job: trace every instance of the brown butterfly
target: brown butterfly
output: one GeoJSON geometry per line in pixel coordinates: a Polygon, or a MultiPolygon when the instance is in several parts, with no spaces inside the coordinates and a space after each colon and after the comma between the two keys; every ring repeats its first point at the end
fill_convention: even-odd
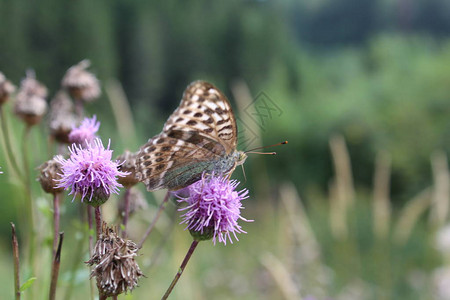
{"type": "Polygon", "coordinates": [[[231,106],[224,94],[213,85],[204,81],[195,81],[188,86],[184,92],[180,105],[169,118],[165,124],[162,132],[149,140],[140,150],[137,157],[137,164],[140,177],[149,191],[165,188],[172,190],[177,190],[185,187],[199,180],[204,172],[225,175],[231,174],[237,166],[245,162],[247,155],[242,151],[236,150],[237,140],[237,124],[231,106]]]}

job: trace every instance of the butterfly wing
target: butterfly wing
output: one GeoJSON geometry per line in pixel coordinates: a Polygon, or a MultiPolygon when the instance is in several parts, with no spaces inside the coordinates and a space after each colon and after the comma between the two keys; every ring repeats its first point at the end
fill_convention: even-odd
{"type": "Polygon", "coordinates": [[[187,186],[200,179],[203,172],[213,171],[215,167],[215,162],[219,161],[234,151],[236,147],[237,131],[235,119],[230,104],[224,95],[211,84],[203,81],[196,81],[188,86],[184,93],[181,103],[164,125],[163,132],[149,140],[141,149],[138,159],[138,165],[142,180],[146,185],[148,190],[154,190],[165,188],[176,190],[187,186]]]}
{"type": "Polygon", "coordinates": [[[180,104],[164,125],[163,132],[169,133],[173,130],[190,131],[195,131],[200,135],[220,143],[224,148],[228,155],[236,149],[237,139],[237,130],[236,121],[230,104],[224,94],[213,85],[204,81],[196,81],[187,86],[180,104]]]}

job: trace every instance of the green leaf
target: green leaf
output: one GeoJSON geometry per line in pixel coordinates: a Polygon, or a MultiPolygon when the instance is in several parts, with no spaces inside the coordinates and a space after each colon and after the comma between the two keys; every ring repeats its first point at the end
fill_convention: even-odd
{"type": "Polygon", "coordinates": [[[32,277],[30,278],[24,283],[22,285],[19,290],[21,292],[23,292],[29,288],[37,278],[36,277],[32,277]]]}

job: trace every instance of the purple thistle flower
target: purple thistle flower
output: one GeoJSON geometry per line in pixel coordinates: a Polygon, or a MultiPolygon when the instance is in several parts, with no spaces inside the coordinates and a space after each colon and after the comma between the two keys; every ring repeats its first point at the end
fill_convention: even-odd
{"type": "Polygon", "coordinates": [[[246,233],[237,222],[240,219],[247,222],[251,222],[254,220],[247,220],[240,215],[240,210],[243,209],[241,202],[244,199],[248,198],[248,190],[246,189],[239,191],[235,190],[239,183],[238,181],[234,180],[229,181],[227,178],[217,177],[213,174],[207,177],[203,174],[202,179],[191,185],[187,188],[189,192],[189,197],[181,197],[179,192],[174,194],[179,198],[178,202],[186,202],[187,206],[178,210],[180,211],[186,211],[182,216],[183,220],[180,224],[187,224],[186,229],[189,229],[194,238],[201,240],[212,238],[214,245],[217,241],[222,242],[226,245],[227,239],[233,243],[231,234],[238,241],[236,233],[246,233]]]}
{"type": "Polygon", "coordinates": [[[57,186],[66,189],[72,188],[69,195],[74,194],[74,200],[77,193],[80,194],[82,203],[86,197],[89,197],[89,204],[96,206],[103,204],[109,197],[111,193],[118,193],[120,185],[117,181],[117,176],[122,177],[128,174],[118,170],[119,162],[111,160],[113,150],[109,149],[110,145],[105,149],[100,139],[96,138],[92,143],[87,143],[86,148],[83,148],[79,145],[73,144],[69,147],[70,155],[70,159],[64,159],[61,155],[55,158],[62,166],[62,170],[61,179],[57,180],[59,182],[57,186]]]}
{"type": "Polygon", "coordinates": [[[74,143],[86,146],[86,143],[90,143],[97,137],[95,133],[99,130],[100,124],[97,120],[95,115],[91,118],[85,118],[82,122],[80,126],[72,128],[68,138],[70,143],[74,143]]]}

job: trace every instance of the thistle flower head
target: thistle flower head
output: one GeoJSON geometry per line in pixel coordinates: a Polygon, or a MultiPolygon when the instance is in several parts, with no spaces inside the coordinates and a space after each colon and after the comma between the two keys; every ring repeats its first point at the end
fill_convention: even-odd
{"type": "Polygon", "coordinates": [[[103,295],[108,297],[115,296],[133,289],[137,286],[138,280],[143,274],[140,269],[135,260],[137,255],[138,247],[133,241],[124,239],[118,236],[116,229],[106,226],[106,223],[103,223],[102,232],[95,246],[93,256],[86,263],[91,266],[96,264],[91,273],[91,278],[96,276],[97,285],[98,289],[103,295]]]}
{"type": "Polygon", "coordinates": [[[97,121],[95,114],[92,118],[85,118],[79,127],[74,127],[70,133],[68,137],[70,143],[73,143],[85,146],[87,142],[88,143],[92,143],[96,137],[96,133],[99,129],[101,123],[97,121]]]}
{"type": "Polygon", "coordinates": [[[15,86],[8,80],[6,78],[2,72],[0,72],[0,105],[6,102],[9,98],[10,94],[12,94],[15,90],[15,86]]]}
{"type": "Polygon", "coordinates": [[[79,63],[69,68],[64,77],[62,81],[62,86],[67,89],[73,98],[88,102],[92,101],[99,97],[101,92],[99,82],[95,75],[90,72],[86,70],[90,65],[90,60],[84,60],[79,63]]]}
{"type": "Polygon", "coordinates": [[[30,126],[34,125],[40,122],[43,116],[47,110],[47,103],[45,99],[47,95],[47,90],[45,86],[44,86],[35,79],[35,73],[31,70],[27,72],[26,79],[22,80],[21,85],[14,104],[14,113],[22,119],[30,126]]]}
{"type": "Polygon", "coordinates": [[[38,168],[40,172],[38,179],[42,187],[45,192],[55,194],[59,192],[62,192],[64,188],[59,186],[57,181],[61,179],[61,165],[60,161],[63,157],[57,156],[52,159],[44,163],[40,166],[38,168]]]}
{"type": "Polygon", "coordinates": [[[188,187],[189,193],[189,197],[183,197],[176,194],[178,198],[178,202],[186,202],[187,206],[178,210],[186,212],[182,216],[183,220],[180,224],[187,224],[186,229],[189,229],[193,237],[198,240],[213,239],[214,245],[217,240],[226,244],[227,238],[232,244],[232,235],[238,241],[236,233],[246,233],[237,222],[240,219],[248,222],[252,220],[247,220],[241,216],[242,200],[248,198],[248,190],[235,191],[240,182],[233,180],[229,180],[225,177],[207,176],[204,174],[200,180],[188,187]]]}
{"type": "Polygon", "coordinates": [[[121,162],[122,162],[119,168],[119,170],[130,173],[126,176],[118,179],[119,183],[128,188],[132,187],[133,186],[139,182],[139,179],[136,170],[136,161],[137,153],[133,153],[129,151],[125,150],[123,154],[119,155],[116,159],[121,162]]]}
{"type": "Polygon", "coordinates": [[[74,106],[71,100],[64,91],[59,91],[55,96],[50,103],[49,126],[51,135],[60,143],[69,143],[69,135],[76,122],[76,118],[74,114],[74,106]]]}
{"type": "Polygon", "coordinates": [[[81,201],[88,197],[88,205],[98,206],[104,203],[109,197],[111,193],[118,193],[120,185],[117,181],[117,177],[125,176],[128,174],[118,170],[119,162],[111,160],[113,150],[109,149],[110,145],[105,149],[100,139],[95,139],[92,143],[88,143],[85,148],[74,144],[69,148],[71,158],[67,159],[60,157],[56,158],[62,165],[61,179],[58,180],[58,187],[62,187],[65,189],[71,189],[69,195],[74,194],[74,199],[77,193],[81,195],[81,201]]]}

